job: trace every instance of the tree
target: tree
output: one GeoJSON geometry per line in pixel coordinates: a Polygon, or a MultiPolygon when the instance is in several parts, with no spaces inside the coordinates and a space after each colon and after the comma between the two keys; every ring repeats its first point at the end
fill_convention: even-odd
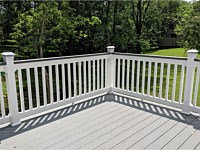
{"type": "Polygon", "coordinates": [[[188,48],[195,49],[196,49],[200,50],[200,44],[198,40],[199,38],[200,40],[200,34],[199,36],[200,30],[200,16],[193,16],[195,17],[191,17],[191,19],[189,19],[187,24],[184,27],[184,32],[182,37],[184,40],[184,46],[188,48]]]}
{"type": "MultiPolygon", "coordinates": [[[[170,22],[180,22],[181,18],[188,13],[184,10],[183,1],[181,0],[166,1],[154,0],[118,1],[104,0],[106,1],[73,1],[62,0],[58,1],[19,1],[21,2],[13,1],[5,1],[1,2],[2,6],[6,8],[3,14],[2,25],[3,34],[6,39],[12,38],[20,48],[16,53],[32,57],[43,57],[50,56],[52,51],[57,55],[65,55],[89,53],[98,52],[102,52],[106,50],[106,46],[110,44],[114,44],[116,48],[116,51],[125,52],[141,53],[150,49],[151,47],[158,46],[158,41],[165,35],[170,22]],[[10,27],[7,30],[6,26],[10,27]]],[[[193,9],[198,10],[198,7],[193,9]]]]}
{"type": "Polygon", "coordinates": [[[1,17],[2,29],[3,33],[6,40],[9,39],[11,39],[10,34],[11,33],[13,32],[13,25],[17,23],[17,21],[18,15],[31,8],[31,2],[29,1],[12,1],[2,0],[0,3],[0,7],[2,18],[1,17]]]}
{"type": "Polygon", "coordinates": [[[58,22],[60,18],[60,14],[61,14],[58,8],[57,2],[37,2],[39,3],[34,3],[34,4],[31,9],[20,14],[18,19],[18,23],[14,25],[14,31],[16,32],[11,33],[12,38],[14,38],[21,47],[22,49],[21,53],[24,53],[29,56],[34,57],[40,58],[44,57],[45,45],[49,38],[51,38],[52,33],[58,24],[57,22],[58,22]]]}
{"type": "Polygon", "coordinates": [[[133,1],[132,6],[133,16],[133,20],[135,24],[135,30],[137,34],[137,40],[136,51],[137,49],[136,53],[140,54],[142,52],[141,39],[143,38],[141,38],[143,30],[144,20],[147,14],[147,12],[152,1],[150,0],[147,1],[139,0],[137,2],[133,1]]]}
{"type": "Polygon", "coordinates": [[[3,27],[3,23],[4,17],[3,16],[5,9],[1,4],[0,7],[0,42],[1,44],[3,39],[4,39],[3,28],[2,25],[3,27]]]}
{"type": "Polygon", "coordinates": [[[200,1],[195,1],[197,2],[192,3],[192,5],[189,5],[189,4],[184,7],[188,8],[184,10],[187,10],[187,13],[184,13],[183,19],[182,17],[180,24],[177,27],[176,29],[176,33],[180,36],[181,36],[182,39],[180,43],[185,47],[188,48],[192,48],[200,50],[200,44],[198,40],[200,37],[200,5],[200,1]]]}
{"type": "Polygon", "coordinates": [[[32,8],[19,15],[17,24],[14,25],[14,31],[15,32],[11,33],[12,38],[16,40],[21,47],[22,50],[20,52],[24,55],[41,58],[48,55],[48,48],[55,49],[59,53],[63,55],[70,54],[70,51],[75,51],[74,48],[80,43],[79,41],[85,38],[87,38],[88,34],[88,30],[95,25],[100,23],[98,17],[93,16],[90,18],[75,14],[76,10],[77,9],[71,8],[68,1],[50,2],[46,2],[36,2],[32,3],[32,8]]]}

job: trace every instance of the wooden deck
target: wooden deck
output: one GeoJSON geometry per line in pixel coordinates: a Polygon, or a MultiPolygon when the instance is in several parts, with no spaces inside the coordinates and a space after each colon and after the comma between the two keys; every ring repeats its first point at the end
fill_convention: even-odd
{"type": "Polygon", "coordinates": [[[76,149],[196,149],[200,149],[200,121],[198,116],[191,115],[187,116],[182,114],[177,111],[148,103],[122,97],[115,96],[115,100],[111,101],[112,96],[105,97],[101,97],[71,106],[64,109],[60,110],[26,121],[19,125],[14,127],[10,126],[0,129],[0,141],[1,139],[0,149],[76,149]]]}

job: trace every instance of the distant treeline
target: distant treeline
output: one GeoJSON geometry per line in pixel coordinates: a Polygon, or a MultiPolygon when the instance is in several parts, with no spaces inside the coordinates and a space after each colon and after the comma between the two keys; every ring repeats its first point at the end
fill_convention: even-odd
{"type": "Polygon", "coordinates": [[[106,0],[104,1],[69,1],[65,0],[53,1],[32,1],[28,0],[16,1],[9,1],[5,0],[0,2],[0,50],[3,51],[9,50],[15,52],[20,59],[20,57],[31,58],[37,58],[53,56],[67,55],[100,52],[104,52],[107,45],[115,45],[116,51],[125,52],[140,53],[159,46],[159,40],[168,35],[169,26],[172,24],[176,25],[175,32],[182,40],[180,44],[189,48],[193,48],[200,49],[199,38],[200,40],[200,3],[199,1],[192,3],[181,0],[165,1],[155,0],[115,1],[106,0]]]}

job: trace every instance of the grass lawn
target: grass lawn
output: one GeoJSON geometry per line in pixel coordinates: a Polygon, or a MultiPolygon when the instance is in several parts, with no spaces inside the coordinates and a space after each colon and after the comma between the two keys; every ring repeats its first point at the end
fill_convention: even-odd
{"type": "MultiPolygon", "coordinates": [[[[173,48],[169,49],[163,49],[147,52],[145,54],[155,55],[168,56],[183,57],[187,57],[187,50],[189,49],[181,48],[173,48]]],[[[198,54],[197,57],[200,58],[200,54],[198,54]]]]}
{"type": "MultiPolygon", "coordinates": [[[[187,57],[187,49],[183,48],[173,48],[171,49],[164,49],[152,51],[145,53],[146,54],[154,55],[167,56],[183,57],[187,57]]],[[[175,67],[171,66],[170,73],[170,79],[169,90],[169,94],[168,95],[170,99],[172,96],[172,90],[174,74],[174,68],[175,67]]],[[[176,89],[176,101],[178,98],[180,83],[181,73],[181,69],[179,66],[177,72],[176,89]]],[[[163,97],[165,95],[166,83],[166,76],[167,72],[166,68],[167,66],[164,67],[163,82],[163,88],[162,93],[163,97]]],[[[197,106],[200,106],[200,89],[199,87],[197,101],[197,106]]],[[[155,88],[159,89],[159,81],[157,81],[157,87],[155,88]]],[[[158,80],[160,77],[160,72],[158,72],[158,80]]],[[[197,57],[200,58],[200,56],[198,53],[197,57]]],[[[196,76],[195,74],[195,78],[194,82],[196,80],[196,76]]],[[[158,70],[160,70],[160,67],[158,67],[158,70]]],[[[158,90],[157,93],[158,95],[158,90]]],[[[146,69],[148,69],[147,67],[146,69]]],[[[193,90],[194,92],[194,89],[193,90]]],[[[194,95],[193,96],[194,98],[194,95]]]]}

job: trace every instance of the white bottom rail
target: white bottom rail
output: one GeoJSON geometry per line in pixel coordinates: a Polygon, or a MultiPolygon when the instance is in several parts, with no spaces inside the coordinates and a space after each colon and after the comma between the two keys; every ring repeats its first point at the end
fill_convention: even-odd
{"type": "Polygon", "coordinates": [[[143,100],[150,101],[161,104],[168,106],[173,107],[180,109],[182,108],[182,104],[181,104],[177,102],[170,101],[163,99],[162,99],[158,97],[148,96],[146,94],[142,95],[144,94],[129,91],[121,90],[123,89],[118,89],[114,88],[114,92],[117,93],[127,95],[133,97],[139,98],[143,100]]]}
{"type": "Polygon", "coordinates": [[[79,96],[61,101],[57,102],[54,103],[46,106],[42,106],[39,108],[34,109],[26,111],[22,113],[21,114],[21,118],[22,120],[26,120],[34,117],[39,116],[42,114],[40,113],[44,114],[66,107],[66,105],[71,104],[73,104],[75,102],[79,102],[79,101],[81,102],[85,100],[91,99],[91,98],[100,96],[104,95],[108,93],[109,89],[105,88],[105,89],[100,90],[92,92],[93,93],[90,93],[79,96]]]}

